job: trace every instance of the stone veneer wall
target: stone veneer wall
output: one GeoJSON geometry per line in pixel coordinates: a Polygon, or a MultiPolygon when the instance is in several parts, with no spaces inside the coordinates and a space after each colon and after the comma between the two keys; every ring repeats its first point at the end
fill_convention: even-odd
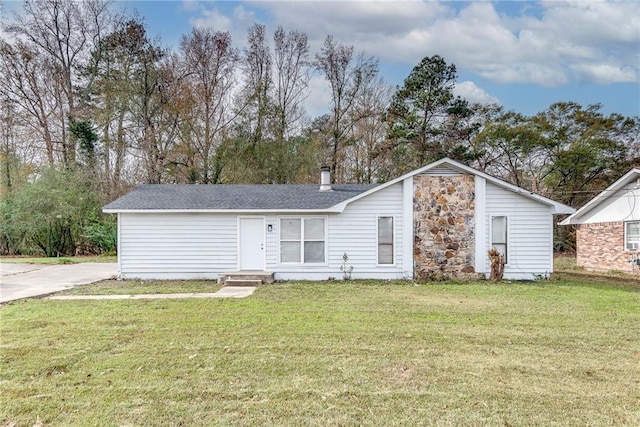
{"type": "Polygon", "coordinates": [[[593,270],[617,270],[631,272],[633,267],[629,262],[635,252],[624,251],[624,223],[620,221],[616,222],[611,222],[584,224],[578,225],[576,238],[577,248],[577,257],[576,262],[578,266],[593,270]]]}
{"type": "Polygon", "coordinates": [[[474,266],[475,260],[475,223],[474,219],[475,179],[469,175],[452,175],[440,176],[418,175],[414,178],[413,216],[414,220],[414,278],[423,280],[445,278],[467,278],[476,277],[474,266]]]}

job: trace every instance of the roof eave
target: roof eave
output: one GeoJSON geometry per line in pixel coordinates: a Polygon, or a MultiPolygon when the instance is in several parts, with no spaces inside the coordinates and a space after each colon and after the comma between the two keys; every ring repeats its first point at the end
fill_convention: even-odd
{"type": "Polygon", "coordinates": [[[263,214],[292,213],[303,213],[307,214],[312,213],[340,213],[344,210],[344,206],[340,206],[343,204],[339,204],[328,208],[318,209],[131,209],[103,208],[102,212],[107,214],[130,213],[195,213],[236,214],[243,214],[243,213],[256,215],[263,214]]]}

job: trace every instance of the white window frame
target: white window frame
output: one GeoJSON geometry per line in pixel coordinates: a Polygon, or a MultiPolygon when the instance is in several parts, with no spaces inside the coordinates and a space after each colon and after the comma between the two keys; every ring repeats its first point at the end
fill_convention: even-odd
{"type": "Polygon", "coordinates": [[[376,218],[375,231],[376,229],[376,262],[378,267],[391,267],[396,265],[396,250],[397,246],[396,239],[396,219],[394,215],[378,215],[376,218]],[[379,240],[379,222],[380,218],[392,218],[392,263],[380,263],[379,240]]]}
{"type": "Polygon", "coordinates": [[[640,247],[635,249],[632,249],[628,247],[629,242],[628,241],[628,225],[633,223],[637,223],[640,224],[640,221],[625,221],[624,223],[623,221],[624,227],[624,243],[623,241],[625,251],[634,252],[640,251],[640,247]]]}
{"type": "MultiPolygon", "coordinates": [[[[309,266],[324,266],[328,265],[328,216],[278,216],[278,227],[277,238],[278,244],[277,248],[278,252],[278,263],[282,265],[309,266]],[[304,224],[305,220],[312,220],[315,219],[322,219],[324,222],[324,247],[324,262],[304,262],[304,241],[321,241],[319,240],[305,240],[304,235],[304,224]],[[300,225],[301,227],[300,234],[301,238],[300,239],[300,262],[286,262],[282,261],[281,238],[282,220],[290,220],[293,219],[301,219],[300,225]]],[[[287,241],[294,241],[292,240],[284,240],[287,241]]]]}
{"type": "Polygon", "coordinates": [[[493,218],[500,217],[506,217],[506,243],[505,241],[506,247],[506,253],[505,266],[509,265],[509,260],[511,252],[512,252],[510,239],[511,235],[510,228],[510,218],[508,214],[496,214],[498,213],[489,215],[489,225],[488,229],[489,231],[488,235],[489,243],[489,250],[493,249],[493,218]]]}

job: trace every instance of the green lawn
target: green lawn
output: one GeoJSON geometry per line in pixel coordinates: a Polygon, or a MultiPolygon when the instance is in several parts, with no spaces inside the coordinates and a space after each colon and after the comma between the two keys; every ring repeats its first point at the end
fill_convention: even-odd
{"type": "Polygon", "coordinates": [[[109,279],[85,285],[78,286],[56,293],[59,295],[111,295],[156,294],[183,293],[210,293],[218,291],[221,287],[216,281],[210,280],[190,280],[186,281],[170,280],[123,280],[109,279]]]}
{"type": "Polygon", "coordinates": [[[252,297],[240,300],[216,299],[89,301],[26,300],[1,307],[0,425],[85,425],[302,425],[306,426],[363,425],[378,426],[435,425],[640,425],[640,287],[623,288],[601,283],[563,280],[525,284],[455,283],[422,284],[369,282],[289,283],[261,286],[252,297]]]}
{"type": "Polygon", "coordinates": [[[57,264],[88,263],[113,263],[117,262],[117,256],[103,255],[99,256],[89,256],[67,257],[36,257],[10,256],[0,257],[0,263],[18,263],[41,264],[57,264]]]}

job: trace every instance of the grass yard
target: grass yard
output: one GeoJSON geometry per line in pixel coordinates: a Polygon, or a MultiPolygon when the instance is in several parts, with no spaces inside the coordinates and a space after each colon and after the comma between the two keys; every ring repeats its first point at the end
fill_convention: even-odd
{"type": "Polygon", "coordinates": [[[109,279],[85,285],[77,286],[57,293],[57,295],[115,295],[154,294],[185,293],[212,293],[218,291],[222,286],[215,281],[211,280],[189,280],[185,281],[171,280],[123,280],[109,279]]]}
{"type": "Polygon", "coordinates": [[[117,262],[117,256],[105,255],[99,256],[88,256],[66,257],[36,257],[10,256],[0,257],[0,263],[17,263],[40,264],[64,264],[87,263],[112,263],[117,262]]]}
{"type": "Polygon", "coordinates": [[[252,297],[240,300],[215,299],[88,301],[27,300],[1,307],[0,425],[175,425],[303,425],[307,426],[352,425],[390,426],[423,425],[640,425],[640,287],[624,288],[593,282],[562,280],[527,284],[455,283],[422,284],[369,282],[287,283],[260,287],[252,297]]]}

